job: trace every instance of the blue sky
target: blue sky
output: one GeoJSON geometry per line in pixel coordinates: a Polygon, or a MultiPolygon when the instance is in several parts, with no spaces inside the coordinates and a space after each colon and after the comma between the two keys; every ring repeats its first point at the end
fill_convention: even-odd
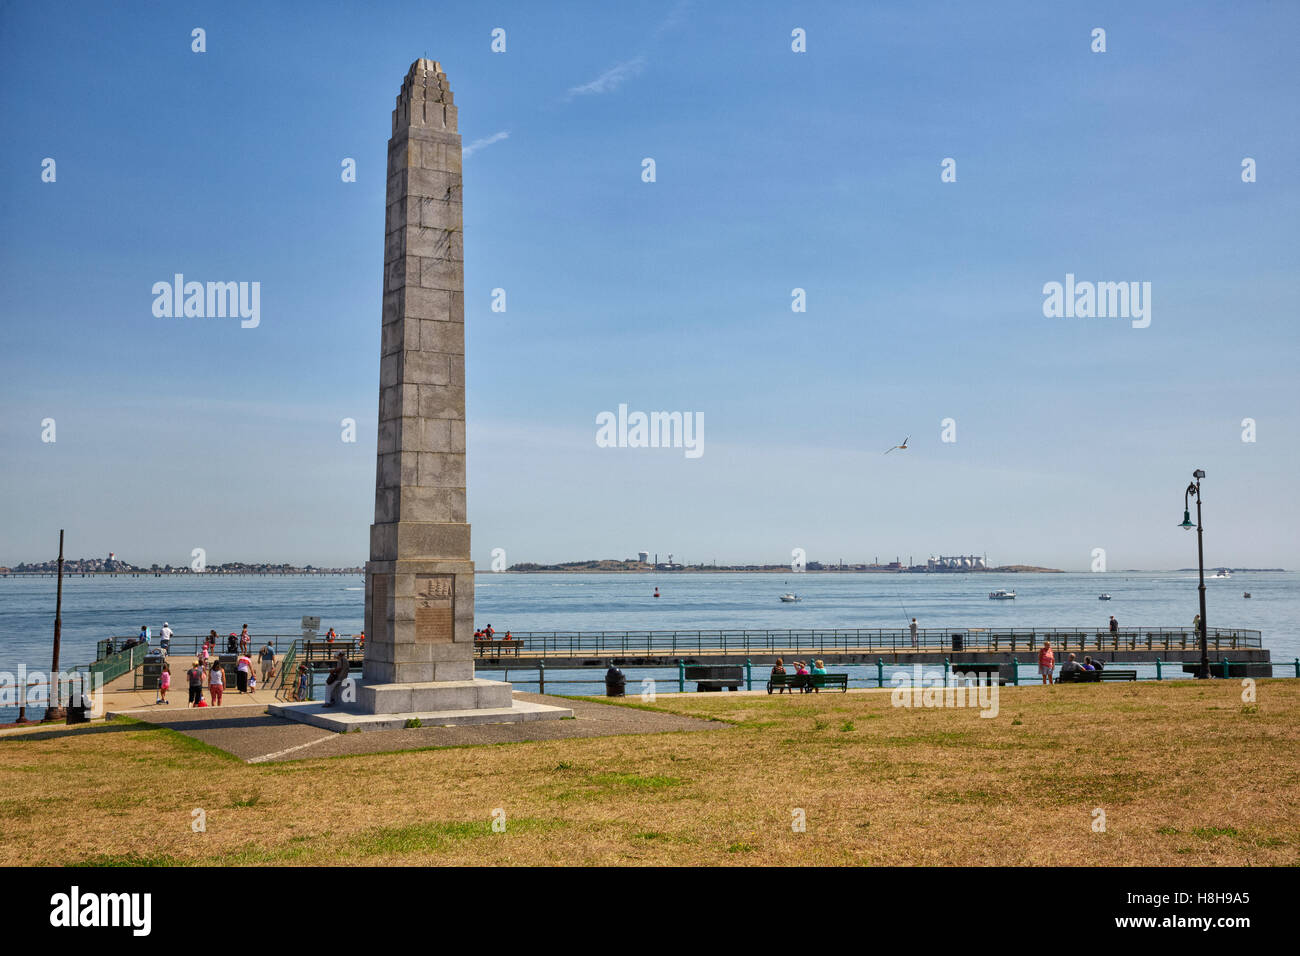
{"type": "Polygon", "coordinates": [[[1296,400],[1300,63],[1294,53],[1300,10],[1295,4],[704,4],[134,4],[117,13],[96,4],[9,4],[0,9],[0,101],[8,134],[0,158],[0,397],[0,565],[51,557],[62,526],[72,554],[184,565],[198,546],[210,560],[364,561],[373,509],[386,147],[394,98],[415,57],[440,60],[456,94],[464,143],[493,139],[464,161],[470,518],[480,566],[501,546],[511,562],[630,556],[641,548],[690,560],[786,562],[794,546],[825,562],[987,551],[992,561],[1085,569],[1100,546],[1111,568],[1194,565],[1194,539],[1175,529],[1191,469],[1206,469],[1207,562],[1239,566],[1300,566],[1296,400]],[[261,323],[153,317],[151,286],[179,272],[193,279],[261,282],[261,323]],[[705,453],[595,446],[596,415],[619,407],[703,413],[705,453]],[[1152,320],[1044,318],[1042,286],[1070,273],[1082,280],[1151,282],[1152,320]],[[358,441],[340,441],[342,418],[357,419],[358,441]],[[1258,182],[1241,182],[1242,158],[1256,159],[1258,182]],[[957,160],[957,182],[939,181],[944,157],[957,160]],[[357,183],[340,181],[343,158],[357,160],[357,183]],[[1093,28],[1106,29],[1106,53],[1090,52],[1093,28]],[[57,182],[40,181],[44,157],[57,160],[57,182]],[[791,52],[793,28],[807,31],[807,53],[791,52]],[[192,28],[206,30],[206,53],[191,52],[192,28]],[[793,288],[806,289],[807,312],[791,312],[793,288]],[[496,287],[507,289],[507,312],[489,309],[496,287]],[[956,442],[941,442],[942,419],[957,421],[956,442]],[[642,158],[655,159],[657,181],[641,181],[642,158]],[[489,49],[495,27],[506,30],[506,53],[489,49]],[[1245,417],[1257,420],[1257,441],[1240,440],[1245,417]],[[42,419],[55,419],[57,442],[42,442],[42,419]],[[909,434],[907,452],[881,454],[909,434]]]}

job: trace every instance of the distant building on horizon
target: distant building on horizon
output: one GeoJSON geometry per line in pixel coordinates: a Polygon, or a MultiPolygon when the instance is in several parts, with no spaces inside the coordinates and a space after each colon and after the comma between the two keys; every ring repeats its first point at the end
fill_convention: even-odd
{"type": "Polygon", "coordinates": [[[927,562],[927,569],[931,571],[948,571],[983,570],[987,568],[986,556],[974,555],[942,556],[938,555],[931,555],[927,562]]]}

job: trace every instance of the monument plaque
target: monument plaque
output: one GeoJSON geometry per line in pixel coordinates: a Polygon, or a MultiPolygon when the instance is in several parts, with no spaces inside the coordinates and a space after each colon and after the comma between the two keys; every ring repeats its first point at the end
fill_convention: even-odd
{"type": "Polygon", "coordinates": [[[454,585],[455,579],[453,575],[416,575],[417,589],[417,601],[415,613],[415,637],[417,643],[451,643],[454,639],[454,585]]]}

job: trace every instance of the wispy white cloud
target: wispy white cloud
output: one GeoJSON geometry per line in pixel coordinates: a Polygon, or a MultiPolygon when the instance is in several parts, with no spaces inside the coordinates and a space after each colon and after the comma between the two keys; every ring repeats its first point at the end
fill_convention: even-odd
{"type": "Polygon", "coordinates": [[[509,138],[509,131],[499,131],[493,135],[475,140],[463,148],[462,157],[468,157],[477,151],[491,145],[509,138]]]}
{"type": "Polygon", "coordinates": [[[569,89],[568,94],[570,98],[577,96],[602,94],[614,91],[626,81],[642,72],[645,66],[646,58],[640,55],[619,63],[589,82],[569,89]]]}
{"type": "Polygon", "coordinates": [[[685,20],[686,13],[690,6],[691,0],[678,0],[667,16],[656,28],[652,37],[657,40],[663,35],[681,25],[685,20]]]}

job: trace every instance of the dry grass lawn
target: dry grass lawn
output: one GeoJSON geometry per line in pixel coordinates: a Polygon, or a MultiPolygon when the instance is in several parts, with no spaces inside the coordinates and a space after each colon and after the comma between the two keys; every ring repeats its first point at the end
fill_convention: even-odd
{"type": "Polygon", "coordinates": [[[1256,705],[1243,705],[1239,681],[1217,681],[1004,688],[999,718],[982,720],[974,709],[894,709],[886,692],[787,697],[708,695],[661,698],[656,709],[729,721],[727,730],[567,740],[248,765],[172,731],[121,721],[48,740],[0,738],[0,864],[779,864],[873,864],[1294,865],[1300,862],[1300,680],[1261,680],[1256,705]],[[206,811],[206,833],[191,831],[192,810],[206,811]],[[492,832],[492,812],[505,810],[506,832],[492,832]],[[796,807],[806,816],[806,833],[791,829],[796,807]],[[1105,812],[1105,832],[1093,831],[1096,808],[1105,812]]]}

